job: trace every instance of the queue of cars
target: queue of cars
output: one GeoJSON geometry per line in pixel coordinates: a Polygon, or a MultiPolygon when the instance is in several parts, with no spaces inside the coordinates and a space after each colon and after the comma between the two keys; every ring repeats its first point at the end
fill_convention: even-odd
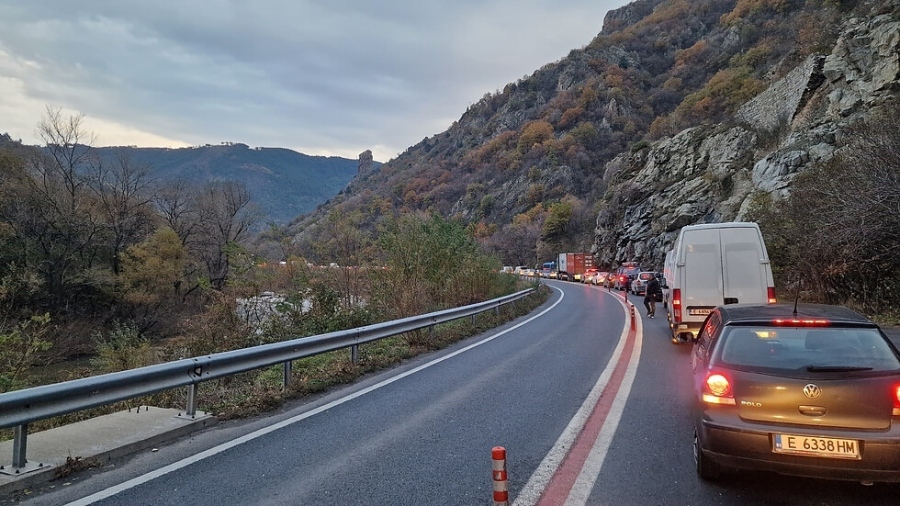
{"type": "Polygon", "coordinates": [[[693,440],[693,454],[697,475],[704,480],[718,479],[731,470],[762,470],[797,476],[857,481],[867,485],[878,481],[900,482],[900,351],[874,322],[842,306],[777,303],[769,257],[758,225],[749,221],[685,226],[680,230],[672,250],[666,254],[663,273],[642,269],[637,262],[626,262],[610,273],[593,268],[586,271],[581,281],[642,295],[651,276],[659,278],[673,343],[691,344],[693,440]]]}
{"type": "Polygon", "coordinates": [[[860,314],[840,306],[777,303],[769,258],[757,223],[734,222],[683,227],[665,261],[663,290],[673,341],[692,344],[693,406],[694,429],[693,449],[696,471],[701,479],[712,480],[733,469],[772,471],[788,475],[858,481],[868,485],[876,481],[900,482],[900,352],[877,325],[860,314]]]}

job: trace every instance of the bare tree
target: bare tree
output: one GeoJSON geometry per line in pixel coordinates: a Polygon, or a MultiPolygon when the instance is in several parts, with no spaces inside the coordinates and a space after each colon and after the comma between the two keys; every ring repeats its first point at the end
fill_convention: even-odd
{"type": "Polygon", "coordinates": [[[94,138],[85,134],[81,126],[82,114],[64,117],[59,110],[49,108],[38,128],[38,133],[45,145],[44,153],[33,156],[28,167],[29,176],[25,181],[19,201],[18,225],[24,237],[28,237],[35,250],[33,261],[39,262],[38,269],[46,279],[49,292],[61,304],[64,299],[76,296],[70,285],[85,283],[84,273],[93,267],[97,257],[96,239],[101,236],[102,227],[94,213],[95,207],[87,182],[86,173],[94,160],[90,144],[94,138]]]}
{"type": "Polygon", "coordinates": [[[199,222],[197,215],[197,210],[194,204],[194,197],[195,191],[190,184],[183,180],[168,181],[154,193],[154,202],[158,211],[166,223],[178,236],[183,246],[188,247],[194,239],[199,222]]]}
{"type": "Polygon", "coordinates": [[[126,152],[119,155],[112,165],[98,161],[90,175],[89,183],[103,220],[111,238],[110,245],[112,270],[117,276],[120,272],[121,255],[126,248],[144,239],[153,231],[155,214],[151,203],[154,197],[148,168],[136,165],[126,152]]]}
{"type": "Polygon", "coordinates": [[[242,248],[242,243],[249,238],[253,225],[259,220],[259,213],[251,203],[249,192],[244,184],[230,181],[209,183],[198,191],[195,197],[195,203],[197,211],[200,250],[199,255],[206,267],[211,286],[222,290],[229,277],[231,265],[229,256],[235,248],[242,248]]]}
{"type": "Polygon", "coordinates": [[[360,273],[358,269],[367,247],[371,246],[369,239],[361,229],[363,214],[359,211],[346,211],[339,206],[328,214],[326,220],[327,226],[323,234],[321,257],[335,259],[339,263],[343,280],[341,280],[343,301],[345,307],[351,307],[355,296],[359,296],[356,277],[360,273]]]}

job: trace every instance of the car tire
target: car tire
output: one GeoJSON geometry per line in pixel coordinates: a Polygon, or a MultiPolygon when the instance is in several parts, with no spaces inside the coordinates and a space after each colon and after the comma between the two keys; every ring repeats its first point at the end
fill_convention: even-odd
{"type": "Polygon", "coordinates": [[[693,451],[697,475],[704,481],[712,481],[718,479],[721,475],[721,466],[705,456],[700,446],[699,439],[696,429],[695,429],[693,437],[693,451]]]}

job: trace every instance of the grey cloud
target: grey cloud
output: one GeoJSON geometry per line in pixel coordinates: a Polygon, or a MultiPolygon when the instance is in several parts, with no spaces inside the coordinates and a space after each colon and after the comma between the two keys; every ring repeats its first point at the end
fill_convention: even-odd
{"type": "Polygon", "coordinates": [[[374,146],[384,146],[383,159],[445,128],[478,99],[589,42],[600,31],[603,13],[626,2],[580,0],[563,3],[528,0],[389,1],[371,2],[353,0],[305,1],[105,1],[100,0],[24,2],[0,0],[0,50],[19,60],[19,65],[0,65],[0,69],[16,68],[30,98],[196,145],[227,140],[262,146],[298,147],[355,153],[374,146]],[[581,25],[583,34],[573,40],[573,27],[581,25]]]}

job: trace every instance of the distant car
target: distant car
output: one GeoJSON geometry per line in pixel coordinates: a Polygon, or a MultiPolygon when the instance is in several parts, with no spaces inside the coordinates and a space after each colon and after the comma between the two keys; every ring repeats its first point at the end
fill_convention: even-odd
{"type": "Polygon", "coordinates": [[[608,281],[610,276],[610,272],[600,271],[596,275],[593,279],[593,284],[600,286],[607,286],[608,281]]]}
{"type": "Polygon", "coordinates": [[[631,293],[638,295],[644,295],[646,291],[646,285],[651,279],[657,275],[657,273],[649,271],[643,271],[638,274],[632,282],[630,289],[631,293]]]}
{"type": "Polygon", "coordinates": [[[900,482],[900,353],[877,325],[854,311],[838,306],[777,304],[735,304],[715,307],[704,321],[694,342],[692,356],[695,428],[693,442],[696,471],[702,479],[716,479],[727,469],[761,470],[800,476],[864,482],[900,482]]]}
{"type": "Polygon", "coordinates": [[[616,270],[613,282],[613,287],[618,290],[629,291],[631,283],[633,280],[641,271],[639,264],[635,262],[625,262],[616,270]]]}
{"type": "Polygon", "coordinates": [[[583,274],[581,280],[582,283],[593,284],[594,277],[598,274],[599,270],[595,268],[587,268],[583,274]]]}

